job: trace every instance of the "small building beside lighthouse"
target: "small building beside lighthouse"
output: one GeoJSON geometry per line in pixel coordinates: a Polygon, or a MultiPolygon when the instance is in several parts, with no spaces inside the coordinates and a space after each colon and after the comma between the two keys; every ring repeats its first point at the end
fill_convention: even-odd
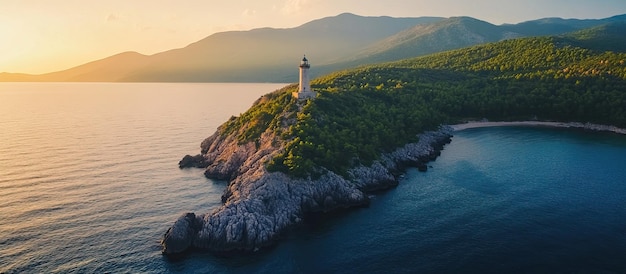
{"type": "Polygon", "coordinates": [[[311,88],[309,78],[308,72],[310,65],[305,55],[299,66],[299,87],[297,92],[293,92],[291,95],[299,100],[303,100],[315,98],[316,94],[311,88]]]}

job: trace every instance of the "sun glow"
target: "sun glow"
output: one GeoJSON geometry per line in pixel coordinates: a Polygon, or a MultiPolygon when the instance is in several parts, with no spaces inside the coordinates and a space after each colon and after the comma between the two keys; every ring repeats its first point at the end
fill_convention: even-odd
{"type": "Polygon", "coordinates": [[[446,17],[463,15],[473,17],[496,24],[511,23],[547,17],[603,18],[626,12],[626,2],[622,0],[577,1],[565,0],[544,1],[540,0],[518,1],[482,0],[473,1],[453,0],[432,1],[428,0],[394,0],[392,6],[383,1],[365,0],[287,0],[239,1],[230,2],[197,0],[179,1],[118,0],[100,1],[47,1],[25,0],[0,0],[0,72],[19,72],[37,74],[61,70],[123,52],[134,51],[148,55],[185,46],[204,38],[216,32],[267,27],[281,28],[298,26],[309,21],[346,12],[367,16],[381,16],[406,17],[437,16],[446,17]]]}

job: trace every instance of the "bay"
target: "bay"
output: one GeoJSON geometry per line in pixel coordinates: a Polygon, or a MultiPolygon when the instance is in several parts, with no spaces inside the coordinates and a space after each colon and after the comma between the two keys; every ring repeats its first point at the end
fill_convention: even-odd
{"type": "Polygon", "coordinates": [[[199,169],[178,170],[177,163],[183,155],[198,153],[200,142],[231,116],[243,112],[261,95],[279,88],[285,84],[192,84],[34,83],[1,83],[0,91],[0,273],[91,273],[95,272],[166,273],[340,273],[543,272],[626,272],[626,230],[626,137],[613,134],[542,128],[493,128],[471,129],[458,132],[426,174],[410,169],[398,187],[373,195],[371,206],[309,218],[304,225],[285,234],[277,246],[246,256],[222,257],[197,251],[174,261],[160,254],[159,239],[180,213],[190,211],[205,213],[218,206],[226,183],[205,179],[199,169]]]}

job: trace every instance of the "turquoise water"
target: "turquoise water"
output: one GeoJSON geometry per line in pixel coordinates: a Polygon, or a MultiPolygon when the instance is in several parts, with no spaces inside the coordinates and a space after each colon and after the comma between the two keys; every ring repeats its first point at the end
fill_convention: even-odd
{"type": "Polygon", "coordinates": [[[459,131],[426,174],[410,170],[397,188],[372,195],[371,206],[309,218],[306,224],[286,234],[277,246],[247,256],[223,257],[197,251],[174,261],[161,255],[158,243],[162,235],[180,213],[187,211],[206,212],[218,206],[225,183],[203,178],[201,170],[178,170],[177,163],[183,155],[197,153],[201,141],[230,116],[245,111],[257,97],[284,85],[260,84],[0,84],[0,273],[85,272],[212,273],[414,273],[471,272],[490,273],[531,272],[624,273],[626,267],[626,136],[546,128],[488,128],[459,131]]]}

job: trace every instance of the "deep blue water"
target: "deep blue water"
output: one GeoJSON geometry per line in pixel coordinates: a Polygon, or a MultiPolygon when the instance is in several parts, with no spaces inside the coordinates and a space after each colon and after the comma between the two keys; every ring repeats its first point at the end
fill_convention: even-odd
{"type": "Polygon", "coordinates": [[[0,87],[0,273],[96,272],[165,273],[378,273],[626,273],[626,136],[547,128],[482,128],[458,132],[426,174],[410,169],[397,188],[372,195],[372,205],[308,219],[304,225],[286,234],[276,246],[247,256],[220,257],[198,251],[175,261],[162,256],[158,244],[161,236],[179,214],[186,211],[205,212],[218,206],[225,183],[203,178],[201,170],[178,170],[177,161],[185,154],[198,153],[200,141],[230,116],[242,112],[259,96],[281,86],[260,84],[4,84],[0,87]]]}
{"type": "Polygon", "coordinates": [[[626,137],[612,134],[541,128],[483,128],[458,132],[427,173],[410,170],[397,188],[374,195],[371,206],[330,215],[310,221],[301,229],[292,233],[274,249],[264,253],[243,258],[218,259],[205,255],[193,255],[187,260],[175,264],[184,269],[230,270],[242,273],[253,271],[269,273],[274,271],[312,273],[560,273],[626,273],[626,137]],[[213,262],[206,265],[203,257],[213,262]]]}

